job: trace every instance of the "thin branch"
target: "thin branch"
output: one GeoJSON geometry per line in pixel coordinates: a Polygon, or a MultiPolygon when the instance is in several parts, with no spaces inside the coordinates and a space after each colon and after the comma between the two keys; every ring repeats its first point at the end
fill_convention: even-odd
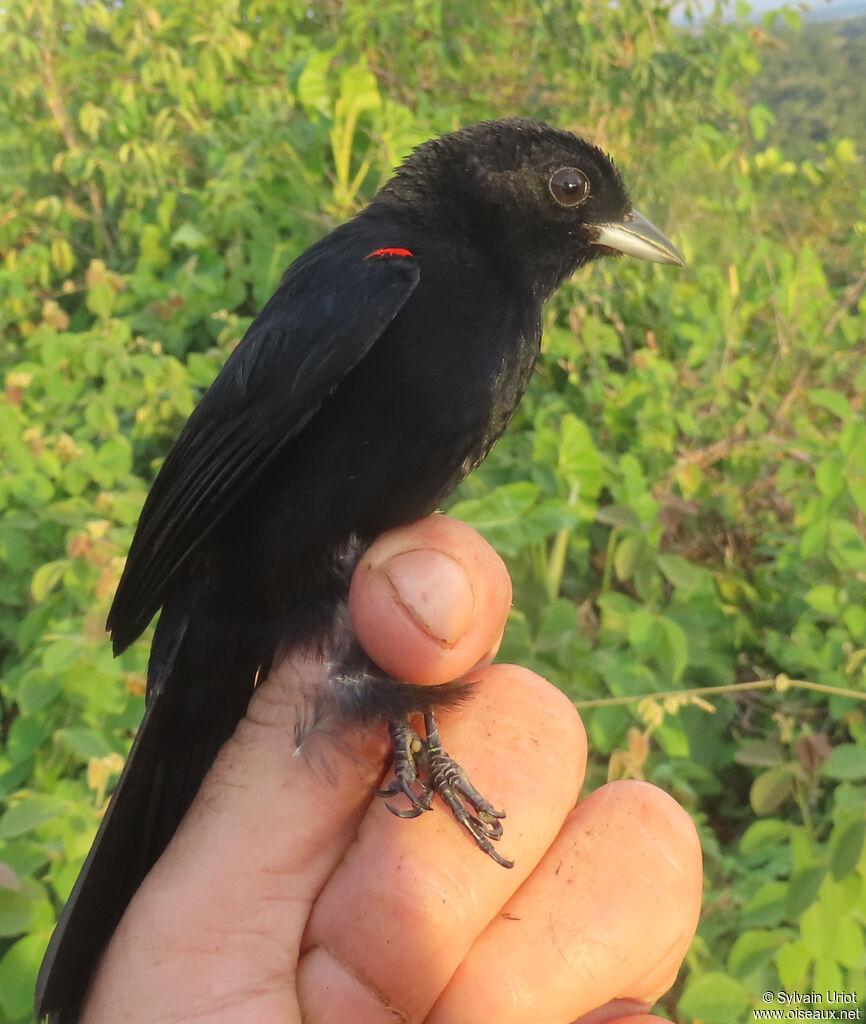
{"type": "Polygon", "coordinates": [[[695,697],[714,696],[758,690],[775,690],[780,693],[790,689],[807,690],[835,696],[841,696],[862,702],[866,701],[866,693],[805,680],[795,680],[783,675],[779,675],[773,678],[733,684],[656,692],[628,696],[603,698],[573,702],[577,709],[637,704],[645,700],[655,700],[662,701],[669,699],[688,701],[695,697]]]}
{"type": "Polygon", "coordinates": [[[851,308],[858,300],[866,285],[866,271],[864,271],[856,281],[847,290],[835,312],[825,327],[823,332],[825,336],[829,336],[841,319],[851,308]]]}

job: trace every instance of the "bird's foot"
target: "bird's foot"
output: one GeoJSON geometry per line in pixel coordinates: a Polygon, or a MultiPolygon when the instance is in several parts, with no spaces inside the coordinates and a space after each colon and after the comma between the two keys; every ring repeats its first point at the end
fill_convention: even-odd
{"type": "Polygon", "coordinates": [[[382,790],[374,790],[375,795],[386,798],[404,793],[412,805],[410,810],[400,810],[389,804],[385,804],[390,812],[401,818],[414,818],[431,809],[433,790],[420,780],[418,768],[421,764],[426,744],[410,724],[407,717],[392,718],[388,724],[394,752],[394,770],[395,778],[387,788],[382,790]],[[413,787],[417,782],[419,787],[417,795],[413,787]]]}
{"type": "Polygon", "coordinates": [[[431,808],[433,795],[438,794],[459,824],[467,830],[481,850],[503,867],[510,868],[514,865],[498,853],[490,842],[499,840],[503,833],[501,821],[506,814],[495,809],[472,784],[462,767],[443,750],[433,712],[424,714],[426,738],[422,739],[405,718],[391,719],[390,729],[394,750],[394,764],[395,780],[384,790],[376,791],[378,796],[389,797],[403,792],[413,805],[410,810],[400,810],[387,803],[388,810],[401,818],[414,818],[431,808]],[[417,794],[414,785],[419,787],[417,794]]]}

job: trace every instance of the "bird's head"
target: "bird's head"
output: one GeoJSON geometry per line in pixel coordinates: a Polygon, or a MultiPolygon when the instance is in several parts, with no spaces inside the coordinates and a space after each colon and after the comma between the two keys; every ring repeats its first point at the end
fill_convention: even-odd
{"type": "Polygon", "coordinates": [[[580,265],[602,256],[622,253],[655,262],[685,265],[677,248],[634,208],[617,167],[603,151],[586,140],[538,121],[517,119],[482,122],[419,145],[380,193],[380,201],[396,202],[426,226],[458,238],[489,256],[537,294],[547,295],[580,265]]]}

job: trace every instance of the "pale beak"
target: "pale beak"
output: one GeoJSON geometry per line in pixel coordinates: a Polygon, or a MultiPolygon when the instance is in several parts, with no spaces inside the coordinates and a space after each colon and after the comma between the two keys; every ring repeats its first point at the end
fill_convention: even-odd
{"type": "Polygon", "coordinates": [[[646,218],[636,210],[632,209],[621,221],[601,223],[593,226],[596,233],[593,243],[632,256],[652,262],[685,266],[684,258],[678,249],[646,218]]]}

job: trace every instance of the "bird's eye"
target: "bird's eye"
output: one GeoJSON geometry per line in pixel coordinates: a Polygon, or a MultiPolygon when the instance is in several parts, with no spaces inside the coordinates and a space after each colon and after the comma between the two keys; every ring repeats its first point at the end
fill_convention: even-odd
{"type": "Polygon", "coordinates": [[[549,181],[549,190],[555,201],[563,207],[575,207],[584,202],[589,196],[590,186],[589,180],[585,173],[576,168],[564,167],[554,172],[549,181]]]}

